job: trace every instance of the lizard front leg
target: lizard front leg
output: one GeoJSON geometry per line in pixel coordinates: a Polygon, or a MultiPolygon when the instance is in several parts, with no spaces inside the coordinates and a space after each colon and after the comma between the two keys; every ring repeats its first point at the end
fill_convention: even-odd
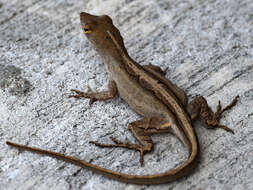
{"type": "Polygon", "coordinates": [[[108,85],[108,89],[107,91],[97,92],[93,92],[88,85],[88,90],[87,92],[83,92],[75,89],[71,89],[71,91],[76,93],[76,95],[71,95],[68,97],[80,98],[89,98],[90,100],[89,104],[91,105],[93,103],[98,100],[103,101],[114,98],[117,94],[117,87],[115,82],[111,80],[110,80],[108,85]]]}
{"type": "Polygon", "coordinates": [[[141,144],[138,144],[130,143],[128,139],[127,138],[125,142],[122,142],[118,140],[113,137],[110,137],[114,144],[102,144],[96,141],[90,141],[90,143],[95,144],[95,145],[103,148],[106,147],[108,148],[113,147],[118,147],[130,149],[135,150],[140,152],[140,162],[142,166],[144,162],[144,154],[151,151],[153,146],[153,144],[152,140],[150,136],[153,134],[158,133],[166,133],[171,132],[170,123],[165,121],[161,118],[155,117],[151,117],[153,118],[146,118],[132,122],[128,125],[128,129],[131,131],[134,136],[140,143],[141,144]]]}
{"type": "Polygon", "coordinates": [[[188,105],[187,110],[192,120],[196,119],[199,115],[204,122],[206,128],[221,128],[225,130],[234,134],[234,131],[228,127],[220,124],[220,122],[219,124],[220,118],[223,112],[229,109],[235,105],[239,97],[240,96],[236,96],[229,105],[222,109],[220,101],[219,101],[216,112],[214,113],[208,105],[206,100],[204,97],[200,96],[198,97],[197,97],[188,105]]]}

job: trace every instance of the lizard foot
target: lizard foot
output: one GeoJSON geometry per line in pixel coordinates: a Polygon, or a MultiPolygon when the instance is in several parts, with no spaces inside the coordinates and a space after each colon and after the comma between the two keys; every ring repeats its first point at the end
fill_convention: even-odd
{"type": "Polygon", "coordinates": [[[235,105],[237,103],[239,96],[236,96],[229,105],[228,105],[224,108],[222,110],[221,102],[219,101],[215,114],[215,118],[218,122],[219,121],[221,116],[223,112],[229,109],[235,105]]]}
{"type": "Polygon", "coordinates": [[[76,99],[84,98],[88,98],[90,99],[89,104],[90,105],[91,105],[96,101],[98,100],[91,94],[93,93],[90,87],[88,85],[88,90],[87,92],[83,92],[75,89],[71,89],[71,91],[76,93],[76,95],[71,95],[67,97],[72,98],[78,98],[76,99]]]}
{"type": "Polygon", "coordinates": [[[95,145],[103,148],[108,147],[106,148],[115,147],[119,147],[135,150],[140,152],[140,161],[142,167],[144,163],[144,153],[148,152],[149,151],[151,150],[146,149],[145,146],[137,145],[139,144],[134,144],[130,143],[128,139],[126,137],[126,142],[124,143],[120,141],[113,137],[110,137],[111,139],[115,144],[102,144],[96,141],[91,141],[89,142],[95,145]]]}
{"type": "Polygon", "coordinates": [[[222,109],[221,102],[219,101],[216,111],[214,114],[214,116],[213,120],[211,120],[207,121],[208,125],[212,127],[216,127],[221,128],[227,131],[228,132],[232,132],[230,133],[234,134],[234,131],[228,127],[223,125],[221,125],[220,126],[219,121],[223,112],[229,109],[235,105],[237,103],[239,96],[236,96],[229,105],[228,105],[222,109]]]}

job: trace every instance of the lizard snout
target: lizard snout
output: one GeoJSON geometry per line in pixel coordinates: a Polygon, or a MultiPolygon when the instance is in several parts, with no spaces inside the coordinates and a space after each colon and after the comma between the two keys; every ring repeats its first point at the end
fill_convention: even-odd
{"type": "Polygon", "coordinates": [[[82,23],[86,23],[90,21],[92,16],[92,15],[89,14],[84,12],[81,12],[80,15],[80,19],[82,23]]]}

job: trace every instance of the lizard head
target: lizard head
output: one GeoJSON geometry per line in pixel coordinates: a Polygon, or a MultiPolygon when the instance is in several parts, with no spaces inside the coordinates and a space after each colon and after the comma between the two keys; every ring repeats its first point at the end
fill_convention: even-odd
{"type": "Polygon", "coordinates": [[[116,51],[113,45],[112,40],[109,36],[108,31],[112,34],[115,39],[120,46],[125,52],[124,42],[123,44],[123,39],[120,34],[119,30],[113,25],[112,19],[108,16],[107,15],[97,16],[96,16],[84,12],[80,13],[80,19],[82,28],[84,32],[84,33],[88,39],[93,45],[97,51],[102,51],[111,54],[116,51]]]}

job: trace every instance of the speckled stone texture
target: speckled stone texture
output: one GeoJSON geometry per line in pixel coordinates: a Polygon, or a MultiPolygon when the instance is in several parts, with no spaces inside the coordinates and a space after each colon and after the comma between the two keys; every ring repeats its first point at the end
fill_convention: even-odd
{"type": "Polygon", "coordinates": [[[138,0],[60,0],[56,1],[46,0],[0,0],[0,65],[5,66],[12,66],[20,70],[20,77],[31,86],[12,94],[8,85],[1,85],[0,92],[0,186],[2,190],[64,190],[71,189],[94,190],[116,190],[120,189],[133,190],[169,190],[196,190],[200,188],[204,190],[249,190],[253,189],[253,37],[253,0],[152,0],[148,1],[138,0]],[[145,167],[139,165],[139,156],[137,152],[121,149],[101,149],[88,143],[92,140],[109,143],[111,135],[121,140],[127,138],[131,141],[136,141],[127,129],[127,124],[140,118],[120,97],[104,102],[97,102],[90,107],[87,100],[68,99],[72,88],[87,90],[87,84],[94,90],[101,91],[107,87],[108,77],[105,67],[82,33],[78,17],[81,11],[99,15],[106,14],[110,15],[123,36],[130,55],[141,64],[153,64],[164,68],[168,67],[167,77],[186,91],[190,99],[199,94],[206,97],[211,107],[215,109],[219,99],[224,104],[228,103],[237,95],[241,95],[238,104],[221,118],[221,123],[235,130],[234,135],[221,130],[206,130],[200,121],[194,123],[200,146],[200,163],[193,174],[172,183],[153,186],[125,184],[108,179],[85,169],[48,157],[20,151],[9,147],[5,144],[6,140],[43,148],[77,157],[106,168],[130,174],[152,174],[166,171],[177,166],[187,159],[187,150],[174,136],[167,134],[153,136],[155,147],[153,152],[145,156],[145,167]]]}

